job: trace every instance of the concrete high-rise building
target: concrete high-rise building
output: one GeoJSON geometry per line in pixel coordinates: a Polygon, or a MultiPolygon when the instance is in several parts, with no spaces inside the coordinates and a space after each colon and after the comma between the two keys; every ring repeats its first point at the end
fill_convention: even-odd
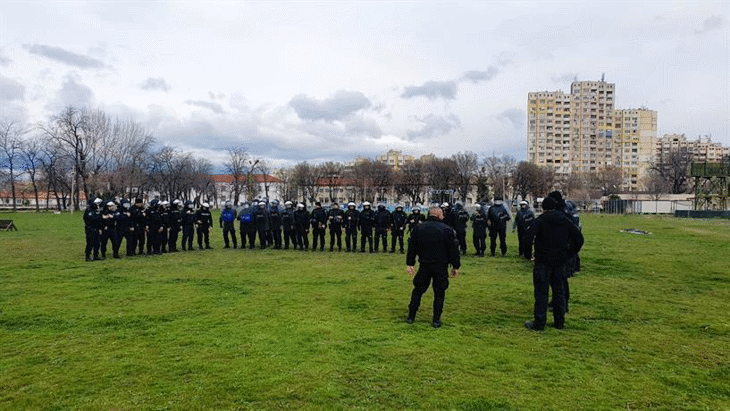
{"type": "Polygon", "coordinates": [[[415,157],[411,155],[404,154],[400,151],[396,150],[390,150],[385,154],[377,157],[376,161],[390,165],[396,173],[399,169],[399,168],[404,166],[404,165],[413,163],[415,161],[415,157]]]}
{"type": "Polygon", "coordinates": [[[586,173],[599,172],[607,167],[618,167],[624,177],[624,189],[638,190],[642,174],[651,162],[657,134],[657,112],[645,109],[631,110],[615,110],[615,84],[602,81],[574,81],[568,94],[558,91],[532,92],[528,94],[528,160],[540,166],[551,167],[559,177],[566,177],[573,173],[586,173]],[[615,125],[620,120],[620,126],[615,125]]]}
{"type": "Polygon", "coordinates": [[[654,161],[656,152],[657,136],[657,112],[643,108],[638,109],[615,109],[614,120],[615,156],[614,165],[620,169],[624,183],[624,189],[635,191],[644,189],[642,178],[654,161]]]}
{"type": "Polygon", "coordinates": [[[662,137],[657,139],[656,146],[656,157],[668,156],[672,150],[685,150],[692,155],[693,161],[700,162],[720,162],[726,157],[730,156],[730,147],[725,147],[720,143],[713,143],[710,136],[701,136],[696,140],[688,140],[684,134],[666,134],[662,137]]]}

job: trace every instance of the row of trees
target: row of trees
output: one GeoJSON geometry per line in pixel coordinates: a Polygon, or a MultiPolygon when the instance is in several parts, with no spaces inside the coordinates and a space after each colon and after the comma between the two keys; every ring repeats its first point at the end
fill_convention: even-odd
{"type": "Polygon", "coordinates": [[[167,198],[179,198],[188,199],[194,194],[215,197],[215,186],[211,177],[213,166],[209,160],[199,158],[175,148],[167,146],[154,150],[155,141],[150,132],[134,121],[108,117],[104,111],[67,107],[46,123],[31,126],[9,121],[0,121],[0,169],[12,195],[12,207],[16,208],[19,176],[25,174],[33,191],[38,209],[40,192],[45,192],[47,206],[52,194],[59,210],[71,206],[78,211],[82,196],[88,199],[97,196],[108,198],[117,196],[130,198],[154,191],[167,198]]]}

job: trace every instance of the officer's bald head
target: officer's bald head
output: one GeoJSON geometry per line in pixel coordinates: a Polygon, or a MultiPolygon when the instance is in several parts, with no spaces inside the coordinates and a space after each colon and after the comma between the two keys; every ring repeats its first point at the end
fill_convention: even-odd
{"type": "Polygon", "coordinates": [[[431,206],[429,209],[429,216],[432,217],[439,219],[437,220],[442,220],[443,218],[443,212],[439,205],[435,205],[437,206],[431,206]]]}

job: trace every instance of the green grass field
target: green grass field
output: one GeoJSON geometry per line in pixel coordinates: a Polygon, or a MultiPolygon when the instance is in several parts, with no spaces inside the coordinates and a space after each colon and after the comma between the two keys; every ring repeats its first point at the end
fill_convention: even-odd
{"type": "Polygon", "coordinates": [[[527,331],[522,324],[533,316],[531,264],[517,258],[515,234],[510,234],[507,258],[463,257],[461,274],[450,282],[441,330],[430,327],[431,290],[425,296],[415,324],[404,323],[411,286],[402,254],[356,254],[266,250],[224,250],[219,228],[212,232],[212,250],[85,263],[82,215],[2,213],[0,219],[15,219],[19,232],[0,232],[0,410],[195,410],[298,409],[569,410],[730,410],[730,222],[634,216],[584,216],[583,272],[571,280],[571,308],[565,330],[527,331]],[[619,232],[628,228],[650,231],[648,237],[619,232]]]}

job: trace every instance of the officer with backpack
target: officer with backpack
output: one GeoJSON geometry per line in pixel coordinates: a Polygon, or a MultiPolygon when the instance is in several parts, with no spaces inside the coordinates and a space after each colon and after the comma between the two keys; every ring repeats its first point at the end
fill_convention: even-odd
{"type": "Polygon", "coordinates": [[[237,217],[237,213],[235,209],[233,209],[231,201],[226,201],[224,208],[221,212],[219,219],[220,227],[222,229],[224,242],[224,248],[230,248],[229,241],[229,232],[233,243],[233,248],[236,249],[237,247],[237,240],[234,225],[237,217]]]}
{"type": "Polygon", "coordinates": [[[484,205],[479,205],[471,217],[473,234],[473,244],[476,251],[475,255],[479,257],[483,257],[486,249],[486,234],[488,223],[487,217],[485,211],[484,205]]]}
{"type": "Polygon", "coordinates": [[[490,240],[490,252],[491,256],[495,256],[496,246],[496,240],[499,236],[501,256],[504,256],[507,251],[506,238],[507,222],[511,220],[509,213],[505,207],[501,196],[495,196],[493,204],[488,210],[487,214],[490,240]]]}

